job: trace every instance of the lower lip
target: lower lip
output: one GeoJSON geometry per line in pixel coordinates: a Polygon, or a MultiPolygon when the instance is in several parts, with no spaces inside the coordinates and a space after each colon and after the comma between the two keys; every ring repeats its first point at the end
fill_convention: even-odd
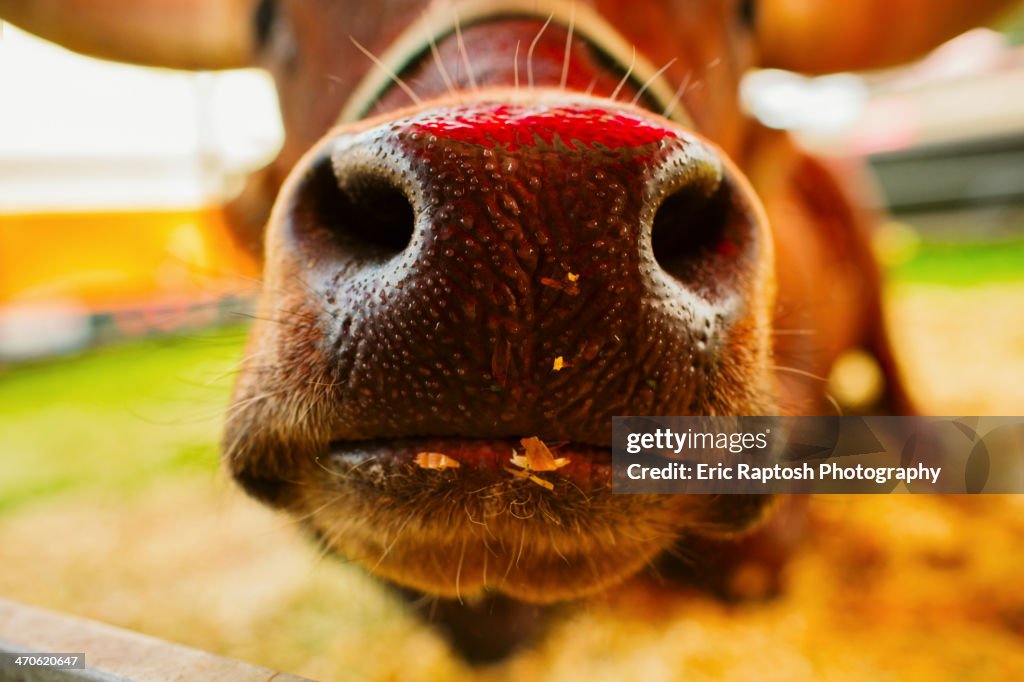
{"type": "MultiPolygon", "coordinates": [[[[336,463],[352,468],[353,473],[363,470],[369,471],[371,462],[396,473],[419,469],[426,474],[453,474],[457,476],[495,478],[528,479],[523,469],[512,462],[513,450],[522,455],[524,450],[518,439],[474,439],[418,438],[409,439],[361,441],[337,441],[330,444],[328,455],[336,463]],[[421,467],[416,463],[419,453],[439,453],[459,463],[457,468],[431,469],[421,467]]],[[[547,481],[568,480],[584,490],[607,488],[611,481],[611,449],[572,443],[562,444],[547,444],[555,458],[567,458],[569,463],[554,471],[536,472],[537,476],[547,481]]],[[[379,476],[379,468],[372,467],[379,476]]]]}

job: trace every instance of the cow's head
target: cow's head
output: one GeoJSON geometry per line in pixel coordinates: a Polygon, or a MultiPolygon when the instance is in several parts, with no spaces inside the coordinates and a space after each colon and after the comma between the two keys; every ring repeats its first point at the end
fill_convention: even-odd
{"type": "Polygon", "coordinates": [[[324,0],[0,1],[0,13],[81,50],[119,58],[198,68],[258,63],[277,79],[288,140],[275,166],[283,184],[266,231],[265,287],[228,423],[224,452],[228,467],[249,493],[294,513],[331,548],[396,582],[442,596],[488,588],[539,603],[572,597],[622,580],[686,533],[737,533],[761,517],[765,497],[612,496],[609,489],[609,446],[612,415],[766,414],[778,412],[770,333],[774,282],[772,235],[758,200],[734,159],[742,161],[747,126],[736,97],[740,75],[756,63],[825,70],[882,65],[917,53],[1004,3],[945,0],[929,4],[930,17],[897,18],[920,3],[896,0],[826,3],[807,0],[469,0],[452,2],[324,0]],[[529,437],[550,445],[569,464],[532,481],[509,461],[529,437]]]}

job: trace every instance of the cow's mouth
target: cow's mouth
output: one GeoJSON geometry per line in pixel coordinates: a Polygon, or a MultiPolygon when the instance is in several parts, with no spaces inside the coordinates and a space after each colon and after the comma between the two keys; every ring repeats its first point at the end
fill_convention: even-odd
{"type": "Polygon", "coordinates": [[[585,494],[607,491],[611,486],[611,449],[569,442],[547,444],[533,436],[522,438],[467,438],[435,437],[353,441],[333,441],[328,447],[324,462],[328,471],[371,485],[394,476],[421,476],[426,479],[434,477],[456,494],[505,481],[518,484],[525,481],[554,492],[570,486],[585,494]],[[557,460],[557,464],[548,468],[528,462],[527,449],[534,443],[557,460]]]}

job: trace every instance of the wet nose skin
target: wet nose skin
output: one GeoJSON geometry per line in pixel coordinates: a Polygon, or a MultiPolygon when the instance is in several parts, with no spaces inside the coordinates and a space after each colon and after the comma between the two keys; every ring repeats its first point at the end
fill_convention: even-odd
{"type": "Polygon", "coordinates": [[[770,246],[750,190],[713,148],[664,120],[634,108],[582,101],[558,104],[453,104],[337,136],[322,145],[283,203],[279,233],[269,235],[278,285],[302,281],[306,312],[321,334],[315,350],[329,369],[324,380],[332,388],[330,440],[356,440],[432,436],[487,438],[530,436],[608,446],[612,415],[753,413],[770,411],[767,364],[770,246]]]}
{"type": "Polygon", "coordinates": [[[618,495],[610,491],[611,416],[633,414],[775,414],[768,347],[772,254],[763,216],[745,181],[712,145],[637,107],[554,91],[480,91],[471,105],[449,100],[334,131],[310,152],[285,183],[268,227],[264,290],[225,432],[225,462],[250,494],[291,511],[328,546],[386,579],[426,593],[460,598],[487,588],[528,602],[549,603],[597,591],[629,576],[688,533],[736,533],[762,516],[769,498],[618,495]],[[533,481],[508,470],[512,451],[528,436],[555,446],[568,465],[533,481]],[[442,453],[461,466],[438,471],[418,463],[423,453],[442,453]]]}

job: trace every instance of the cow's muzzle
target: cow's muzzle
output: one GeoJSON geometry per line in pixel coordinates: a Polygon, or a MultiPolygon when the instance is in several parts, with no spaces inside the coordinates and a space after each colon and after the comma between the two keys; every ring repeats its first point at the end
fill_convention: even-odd
{"type": "Polygon", "coordinates": [[[253,494],[298,511],[329,544],[391,579],[432,592],[450,595],[487,585],[536,602],[564,598],[607,584],[636,569],[687,529],[733,531],[751,522],[762,505],[740,505],[743,514],[724,513],[720,499],[611,497],[607,458],[613,414],[765,414],[774,410],[767,333],[772,292],[770,236],[748,184],[715,147],[660,117],[606,100],[532,92],[529,100],[483,93],[471,103],[444,102],[337,131],[310,153],[285,186],[269,231],[266,293],[252,348],[253,365],[238,386],[239,415],[229,423],[227,456],[233,472],[253,494]],[[517,474],[510,456],[533,436],[570,463],[541,477],[551,487],[517,474]],[[584,575],[561,569],[565,561],[587,567],[584,575]]]}

